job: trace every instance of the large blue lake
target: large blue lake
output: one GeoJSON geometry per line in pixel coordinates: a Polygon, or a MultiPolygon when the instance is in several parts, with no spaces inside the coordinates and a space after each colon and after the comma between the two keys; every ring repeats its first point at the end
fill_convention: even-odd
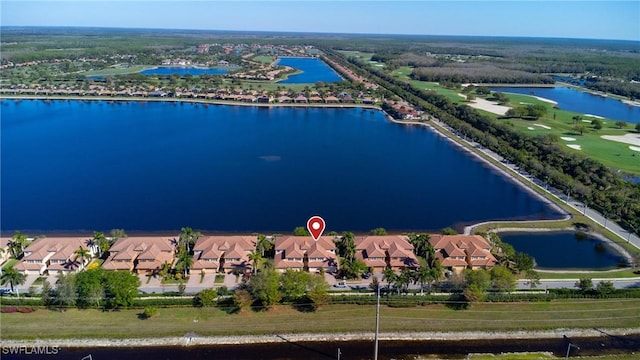
{"type": "Polygon", "coordinates": [[[501,239],[505,242],[510,244],[518,251],[526,253],[534,257],[538,268],[569,269],[599,269],[616,267],[623,258],[605,245],[604,241],[591,236],[576,236],[576,232],[566,231],[558,232],[532,233],[508,233],[500,234],[501,239]]]}
{"type": "Polygon", "coordinates": [[[140,72],[140,74],[147,75],[166,76],[170,76],[176,73],[178,76],[193,75],[191,76],[208,75],[219,75],[226,74],[227,70],[223,69],[211,68],[180,67],[179,67],[158,67],[151,69],[147,69],[140,72]]]}
{"type": "Polygon", "coordinates": [[[492,87],[491,91],[498,91],[508,93],[515,93],[527,95],[533,95],[549,99],[557,102],[560,109],[584,114],[589,114],[603,117],[615,120],[621,120],[633,123],[640,123],[640,107],[629,105],[617,100],[588,93],[576,90],[572,88],[557,86],[559,87],[547,88],[523,87],[492,87]]]}
{"type": "Polygon", "coordinates": [[[328,231],[367,231],[378,226],[393,230],[433,230],[491,219],[525,219],[558,217],[557,213],[545,204],[462,152],[424,127],[399,125],[389,122],[380,111],[357,108],[348,109],[226,106],[170,102],[138,102],[1,100],[1,228],[4,234],[18,229],[26,231],[82,230],[175,231],[186,225],[200,230],[244,232],[263,231],[290,232],[295,226],[303,226],[310,215],[318,214],[325,218],[328,231]]]}
{"type": "Polygon", "coordinates": [[[290,76],[286,79],[279,82],[280,83],[294,84],[324,82],[338,82],[343,80],[336,72],[320,59],[316,58],[284,57],[279,57],[277,64],[278,65],[288,66],[302,71],[302,73],[290,76]]]}

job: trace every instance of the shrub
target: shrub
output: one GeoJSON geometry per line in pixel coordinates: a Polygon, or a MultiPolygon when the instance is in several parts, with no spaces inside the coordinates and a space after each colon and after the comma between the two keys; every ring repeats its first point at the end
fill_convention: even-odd
{"type": "Polygon", "coordinates": [[[156,315],[158,311],[159,310],[155,307],[145,307],[141,315],[139,316],[143,319],[148,319],[156,315]]]}
{"type": "Polygon", "coordinates": [[[17,307],[2,307],[0,310],[1,313],[14,313],[18,311],[17,307]]]}

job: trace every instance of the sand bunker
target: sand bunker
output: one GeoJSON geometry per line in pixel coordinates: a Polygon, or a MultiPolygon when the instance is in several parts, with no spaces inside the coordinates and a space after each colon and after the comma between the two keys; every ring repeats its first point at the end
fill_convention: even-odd
{"type": "Polygon", "coordinates": [[[539,124],[534,124],[532,125],[536,126],[549,130],[552,128],[550,127],[545,125],[539,124]]]}
{"type": "Polygon", "coordinates": [[[604,117],[591,114],[584,114],[584,116],[589,117],[597,118],[600,119],[604,119],[604,117]]]}
{"type": "Polygon", "coordinates": [[[571,137],[561,137],[562,140],[569,141],[576,141],[576,139],[571,137]]]}
{"type": "Polygon", "coordinates": [[[536,96],[530,95],[529,95],[541,101],[553,104],[553,105],[557,105],[558,103],[555,101],[548,99],[536,96]]]}
{"type": "Polygon", "coordinates": [[[629,146],[629,150],[630,148],[633,152],[634,151],[640,152],[640,147],[633,146],[629,146]]]}
{"type": "Polygon", "coordinates": [[[601,136],[601,138],[608,140],[610,140],[627,144],[638,146],[640,146],[640,134],[638,133],[626,133],[628,134],[618,136],[606,135],[601,136]]]}
{"type": "Polygon", "coordinates": [[[577,150],[581,150],[581,145],[571,144],[569,144],[565,145],[573,149],[577,150]]]}
{"type": "Polygon", "coordinates": [[[527,127],[528,130],[536,130],[532,127],[527,127]]]}
{"type": "MultiPolygon", "coordinates": [[[[510,108],[506,106],[498,105],[497,103],[491,102],[485,99],[477,98],[472,102],[467,103],[470,107],[490,112],[494,114],[501,115],[505,115],[510,108]]],[[[462,94],[458,94],[458,95],[466,98],[466,96],[462,94]]]]}

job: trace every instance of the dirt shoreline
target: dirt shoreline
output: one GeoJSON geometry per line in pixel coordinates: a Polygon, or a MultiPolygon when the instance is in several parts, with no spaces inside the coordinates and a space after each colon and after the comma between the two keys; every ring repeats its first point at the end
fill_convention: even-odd
{"type": "MultiPolygon", "coordinates": [[[[195,334],[188,334],[181,336],[150,338],[87,338],[19,340],[3,339],[3,346],[54,346],[70,348],[94,348],[179,346],[224,345],[232,345],[278,343],[284,342],[283,338],[290,342],[314,342],[363,341],[374,340],[374,332],[356,332],[352,333],[305,333],[223,336],[199,336],[195,334]]],[[[544,339],[561,338],[565,335],[569,337],[594,338],[605,336],[620,336],[640,334],[640,328],[620,328],[616,329],[605,329],[606,335],[599,329],[563,329],[532,331],[513,331],[501,332],[497,331],[485,332],[476,331],[446,332],[385,332],[379,334],[379,340],[384,341],[450,341],[473,340],[516,339],[544,339]]]]}

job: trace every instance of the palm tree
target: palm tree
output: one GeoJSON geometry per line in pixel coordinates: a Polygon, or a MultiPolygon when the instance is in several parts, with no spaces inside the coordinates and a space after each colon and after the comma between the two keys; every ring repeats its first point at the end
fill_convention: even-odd
{"type": "Polygon", "coordinates": [[[274,248],[274,244],[271,239],[270,240],[267,236],[260,234],[257,235],[257,240],[256,249],[260,251],[263,258],[265,256],[265,252],[267,252],[273,249],[274,248]]]}
{"type": "Polygon", "coordinates": [[[397,282],[398,276],[391,268],[386,268],[383,272],[383,278],[387,283],[387,287],[388,289],[392,286],[391,285],[397,282]]]}
{"type": "Polygon", "coordinates": [[[189,227],[183,227],[179,236],[178,247],[183,247],[189,255],[190,254],[198,238],[203,235],[199,232],[195,232],[189,227]]]}
{"type": "Polygon", "coordinates": [[[188,274],[188,272],[190,268],[193,264],[193,257],[185,250],[180,252],[179,253],[177,259],[176,266],[176,270],[180,271],[184,271],[184,277],[186,278],[188,274]]]}
{"type": "Polygon", "coordinates": [[[248,256],[249,260],[251,260],[253,268],[254,274],[254,275],[257,274],[258,269],[261,268],[264,261],[264,259],[260,252],[256,250],[249,253],[248,256]]]}
{"type": "Polygon", "coordinates": [[[74,253],[76,256],[76,261],[79,257],[81,260],[81,268],[84,268],[85,261],[88,257],[89,259],[91,258],[91,254],[90,251],[82,247],[79,247],[74,253]]]}
{"type": "Polygon", "coordinates": [[[18,259],[23,255],[25,246],[27,245],[27,236],[19,231],[17,231],[12,237],[12,239],[8,241],[9,250],[14,258],[18,259]]]}
{"type": "MultiPolygon", "coordinates": [[[[0,282],[4,287],[8,282],[13,293],[14,290],[14,286],[21,285],[25,283],[26,279],[26,275],[19,272],[12,267],[5,270],[0,277],[0,282]]],[[[19,295],[17,288],[15,290],[17,295],[19,295]]]]}

